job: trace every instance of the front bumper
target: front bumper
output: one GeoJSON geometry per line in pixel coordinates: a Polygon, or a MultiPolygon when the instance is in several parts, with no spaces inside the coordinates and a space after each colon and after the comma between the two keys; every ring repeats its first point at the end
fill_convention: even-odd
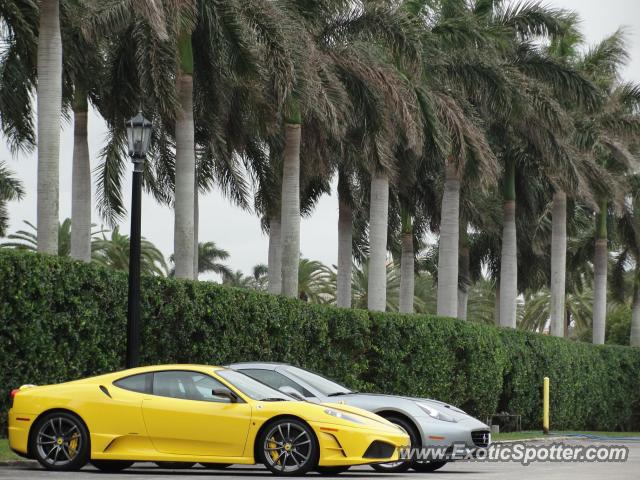
{"type": "Polygon", "coordinates": [[[446,422],[433,419],[427,416],[415,418],[419,431],[423,447],[434,447],[443,448],[450,452],[456,450],[458,453],[463,452],[473,454],[479,450],[486,449],[490,445],[491,441],[490,431],[489,427],[481,422],[470,417],[456,422],[446,422]]]}
{"type": "Polygon", "coordinates": [[[338,466],[357,465],[375,463],[383,463],[398,460],[401,448],[406,447],[409,443],[409,437],[401,431],[390,428],[382,430],[369,428],[357,425],[352,427],[327,423],[312,422],[311,425],[317,436],[320,447],[319,466],[338,466]],[[379,458],[375,455],[385,455],[379,458]]]}

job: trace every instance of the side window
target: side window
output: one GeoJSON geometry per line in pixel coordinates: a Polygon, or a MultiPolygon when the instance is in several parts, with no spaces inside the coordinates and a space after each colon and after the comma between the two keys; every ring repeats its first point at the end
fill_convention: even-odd
{"type": "Polygon", "coordinates": [[[314,395],[302,386],[278,372],[272,370],[258,369],[241,369],[240,372],[246,375],[277,390],[281,387],[288,386],[293,388],[302,394],[306,398],[314,397],[314,395]]]}
{"type": "Polygon", "coordinates": [[[129,376],[118,380],[113,382],[114,385],[123,389],[141,393],[151,393],[152,375],[154,374],[148,373],[145,374],[141,374],[129,376]]]}
{"type": "Polygon", "coordinates": [[[204,401],[224,403],[230,403],[230,399],[226,397],[214,396],[213,390],[219,388],[226,388],[222,383],[211,377],[202,373],[187,371],[164,371],[162,372],[155,372],[153,376],[153,394],[155,395],[188,400],[204,401]]]}

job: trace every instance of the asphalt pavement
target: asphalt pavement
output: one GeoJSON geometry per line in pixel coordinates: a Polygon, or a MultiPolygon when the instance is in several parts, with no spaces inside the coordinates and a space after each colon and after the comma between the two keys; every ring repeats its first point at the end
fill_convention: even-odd
{"type": "MultiPolygon", "coordinates": [[[[308,474],[306,478],[375,479],[393,479],[404,480],[428,478],[432,480],[442,479],[531,480],[565,480],[569,479],[592,480],[627,480],[640,477],[640,441],[610,441],[575,439],[564,443],[586,446],[608,444],[623,445],[629,447],[629,457],[626,462],[620,463],[535,462],[527,466],[511,462],[454,462],[433,473],[380,474],[365,466],[353,468],[347,472],[335,477],[321,476],[314,473],[308,474]]],[[[108,480],[148,480],[153,479],[188,480],[197,480],[207,478],[219,480],[241,479],[277,479],[273,475],[261,466],[239,466],[221,470],[208,470],[198,466],[187,470],[165,470],[148,463],[139,463],[118,474],[105,474],[89,466],[78,472],[47,472],[32,462],[0,467],[0,479],[29,480],[33,479],[108,480]]]]}

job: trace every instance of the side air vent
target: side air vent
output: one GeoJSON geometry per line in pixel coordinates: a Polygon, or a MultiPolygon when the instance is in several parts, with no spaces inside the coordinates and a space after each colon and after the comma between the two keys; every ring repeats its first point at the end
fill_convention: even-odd
{"type": "Polygon", "coordinates": [[[104,385],[100,385],[99,387],[102,392],[110,398],[112,398],[109,391],[108,390],[104,385]]]}

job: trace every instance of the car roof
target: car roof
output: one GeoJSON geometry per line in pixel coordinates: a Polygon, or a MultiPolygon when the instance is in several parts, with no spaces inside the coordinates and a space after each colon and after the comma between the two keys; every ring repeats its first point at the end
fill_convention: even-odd
{"type": "Polygon", "coordinates": [[[290,366],[290,364],[279,362],[239,362],[228,365],[228,368],[234,369],[253,368],[270,370],[274,370],[279,367],[284,366],[290,366]]]}
{"type": "Polygon", "coordinates": [[[131,375],[135,374],[171,370],[188,370],[211,371],[224,370],[224,367],[200,364],[165,364],[161,365],[143,366],[125,370],[118,372],[113,372],[115,373],[131,375]]]}

